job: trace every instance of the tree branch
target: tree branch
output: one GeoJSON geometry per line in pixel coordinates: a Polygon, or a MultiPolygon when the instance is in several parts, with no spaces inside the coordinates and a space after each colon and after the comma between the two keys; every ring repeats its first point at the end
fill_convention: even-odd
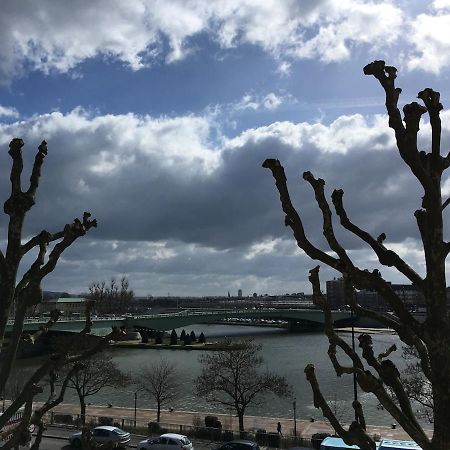
{"type": "Polygon", "coordinates": [[[442,205],[442,210],[444,210],[450,203],[450,197],[448,197],[444,202],[442,205]]]}
{"type": "Polygon", "coordinates": [[[338,242],[335,236],[333,228],[331,211],[328,203],[325,197],[324,190],[325,181],[322,179],[315,179],[311,172],[308,171],[303,173],[303,178],[310,183],[314,190],[317,203],[322,213],[323,233],[330,247],[339,257],[342,262],[347,266],[353,266],[345,250],[338,242]]]}
{"type": "Polygon", "coordinates": [[[385,234],[381,234],[378,239],[374,239],[370,234],[357,226],[349,219],[343,204],[343,196],[344,192],[342,189],[333,191],[332,200],[335,207],[336,213],[339,216],[341,225],[346,229],[368,244],[373,249],[377,256],[380,263],[385,266],[394,267],[407,277],[411,282],[423,290],[423,280],[398,254],[391,250],[386,249],[382,242],[385,238],[385,234]]]}
{"type": "Polygon", "coordinates": [[[314,246],[306,237],[301,219],[291,202],[286,182],[287,180],[285,174],[284,169],[278,160],[272,159],[266,159],[262,166],[270,169],[275,180],[278,191],[279,191],[282,208],[286,215],[285,220],[285,225],[291,227],[298,245],[311,259],[319,260],[333,268],[339,270],[340,263],[339,260],[330,256],[326,253],[314,246]]]}

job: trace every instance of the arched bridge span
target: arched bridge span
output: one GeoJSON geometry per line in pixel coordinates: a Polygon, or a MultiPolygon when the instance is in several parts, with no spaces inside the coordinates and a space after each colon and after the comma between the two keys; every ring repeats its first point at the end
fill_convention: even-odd
{"type": "MultiPolygon", "coordinates": [[[[312,328],[320,328],[324,322],[324,316],[322,310],[304,309],[259,309],[255,310],[221,310],[199,311],[182,311],[174,313],[151,315],[141,315],[100,318],[93,319],[93,334],[106,334],[113,327],[123,327],[129,330],[138,329],[147,329],[163,331],[200,323],[208,323],[231,318],[242,319],[253,319],[282,320],[290,322],[295,329],[295,324],[312,328]]],[[[53,325],[52,330],[78,332],[84,327],[84,319],[60,319],[53,325]]],[[[344,325],[350,320],[351,316],[350,312],[344,311],[333,311],[332,316],[336,325],[344,325]]],[[[37,320],[27,320],[24,324],[24,331],[35,331],[45,322],[37,320]]],[[[7,325],[10,329],[12,324],[7,325]]]]}

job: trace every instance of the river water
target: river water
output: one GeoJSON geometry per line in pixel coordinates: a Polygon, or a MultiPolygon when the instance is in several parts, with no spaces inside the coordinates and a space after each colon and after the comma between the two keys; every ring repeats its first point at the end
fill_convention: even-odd
{"type": "MultiPolygon", "coordinates": [[[[209,342],[226,335],[232,339],[252,339],[263,347],[261,353],[265,361],[263,368],[286,377],[292,387],[293,393],[289,398],[280,398],[269,394],[258,408],[249,408],[247,414],[256,415],[293,418],[293,399],[296,398],[296,411],[297,419],[315,419],[322,420],[321,412],[313,406],[311,388],[305,377],[304,367],[311,362],[315,365],[317,377],[324,395],[331,403],[334,410],[338,417],[345,421],[351,420],[353,413],[351,405],[353,397],[353,377],[347,374],[338,379],[327,355],[328,345],[327,338],[321,333],[290,334],[282,329],[267,327],[254,327],[234,325],[210,325],[203,324],[185,328],[186,332],[193,330],[198,335],[202,330],[209,342]]],[[[143,366],[152,364],[161,357],[167,359],[175,364],[182,387],[182,397],[172,405],[175,409],[192,411],[213,412],[231,414],[231,411],[221,410],[216,406],[209,405],[201,398],[195,396],[193,379],[200,373],[201,368],[198,358],[203,352],[198,350],[130,349],[114,349],[112,357],[121,369],[133,375],[143,366]]],[[[134,407],[134,387],[130,386],[124,389],[105,389],[87,400],[93,404],[134,407]]],[[[359,393],[359,399],[363,405],[367,422],[375,425],[388,425],[393,421],[386,412],[378,408],[378,402],[371,394],[359,393]]],[[[381,352],[394,343],[399,343],[398,337],[391,334],[377,334],[372,336],[376,350],[381,352]]],[[[143,394],[138,393],[138,408],[155,408],[154,403],[143,394]]],[[[69,390],[64,401],[78,403],[74,392],[69,390]]],[[[400,365],[404,364],[399,350],[390,357],[400,365]]],[[[342,335],[350,341],[350,334],[342,335]]],[[[32,361],[26,359],[28,368],[32,361]]],[[[342,356],[342,362],[349,362],[342,356]]]]}

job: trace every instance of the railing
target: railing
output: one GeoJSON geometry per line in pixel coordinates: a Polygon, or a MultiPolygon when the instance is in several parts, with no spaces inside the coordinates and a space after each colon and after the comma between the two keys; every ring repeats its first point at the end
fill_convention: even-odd
{"type": "MultiPolygon", "coordinates": [[[[215,428],[182,424],[177,424],[150,422],[148,423],[140,421],[135,422],[132,418],[115,418],[104,416],[96,416],[86,415],[86,423],[91,426],[106,425],[114,425],[132,433],[145,436],[158,436],[161,434],[169,432],[179,433],[187,436],[192,439],[206,440],[213,442],[225,442],[242,438],[254,440],[261,446],[275,448],[308,447],[312,447],[312,442],[310,438],[305,438],[301,436],[294,436],[293,434],[281,435],[277,433],[268,433],[262,429],[252,429],[241,433],[237,430],[228,430],[220,428],[215,428]]],[[[63,425],[77,428],[80,424],[80,415],[58,414],[50,412],[43,419],[48,423],[54,425],[63,425]]],[[[293,433],[293,429],[289,431],[293,433]]]]}

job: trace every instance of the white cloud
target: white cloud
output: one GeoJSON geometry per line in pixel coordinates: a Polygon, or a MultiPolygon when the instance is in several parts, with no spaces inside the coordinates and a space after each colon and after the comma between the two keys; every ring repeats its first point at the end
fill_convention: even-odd
{"type": "Polygon", "coordinates": [[[182,59],[196,48],[188,40],[200,33],[207,33],[225,49],[247,43],[258,46],[278,59],[280,70],[285,73],[289,70],[289,58],[318,58],[323,61],[336,61],[348,58],[353,44],[384,45],[397,39],[402,25],[402,11],[387,0],[375,2],[364,0],[301,2],[293,0],[269,0],[262,2],[251,0],[230,0],[226,2],[212,2],[208,0],[127,0],[99,0],[95,2],[79,0],[76,4],[46,0],[25,3],[12,0],[3,0],[0,18],[0,79],[4,82],[29,70],[38,70],[45,73],[70,71],[83,61],[100,56],[122,61],[132,69],[137,70],[163,58],[169,63],[182,59]]]}
{"type": "Polygon", "coordinates": [[[255,111],[260,109],[273,110],[277,109],[281,104],[287,101],[294,101],[288,96],[281,96],[272,92],[264,96],[260,96],[249,94],[244,95],[242,99],[233,106],[233,109],[238,110],[246,110],[250,109],[255,111]]]}
{"type": "Polygon", "coordinates": [[[444,68],[450,64],[450,36],[448,31],[450,27],[450,13],[449,8],[450,2],[441,0],[433,3],[434,8],[429,14],[419,14],[411,24],[408,36],[415,49],[408,59],[408,69],[419,69],[437,74],[444,68]]]}
{"type": "Polygon", "coordinates": [[[273,93],[270,93],[264,97],[263,102],[263,106],[267,109],[272,110],[277,109],[279,105],[280,106],[283,101],[283,98],[273,93]]]}
{"type": "Polygon", "coordinates": [[[0,117],[8,117],[17,118],[19,117],[19,113],[18,112],[15,108],[11,107],[7,107],[0,105],[0,117]]]}

